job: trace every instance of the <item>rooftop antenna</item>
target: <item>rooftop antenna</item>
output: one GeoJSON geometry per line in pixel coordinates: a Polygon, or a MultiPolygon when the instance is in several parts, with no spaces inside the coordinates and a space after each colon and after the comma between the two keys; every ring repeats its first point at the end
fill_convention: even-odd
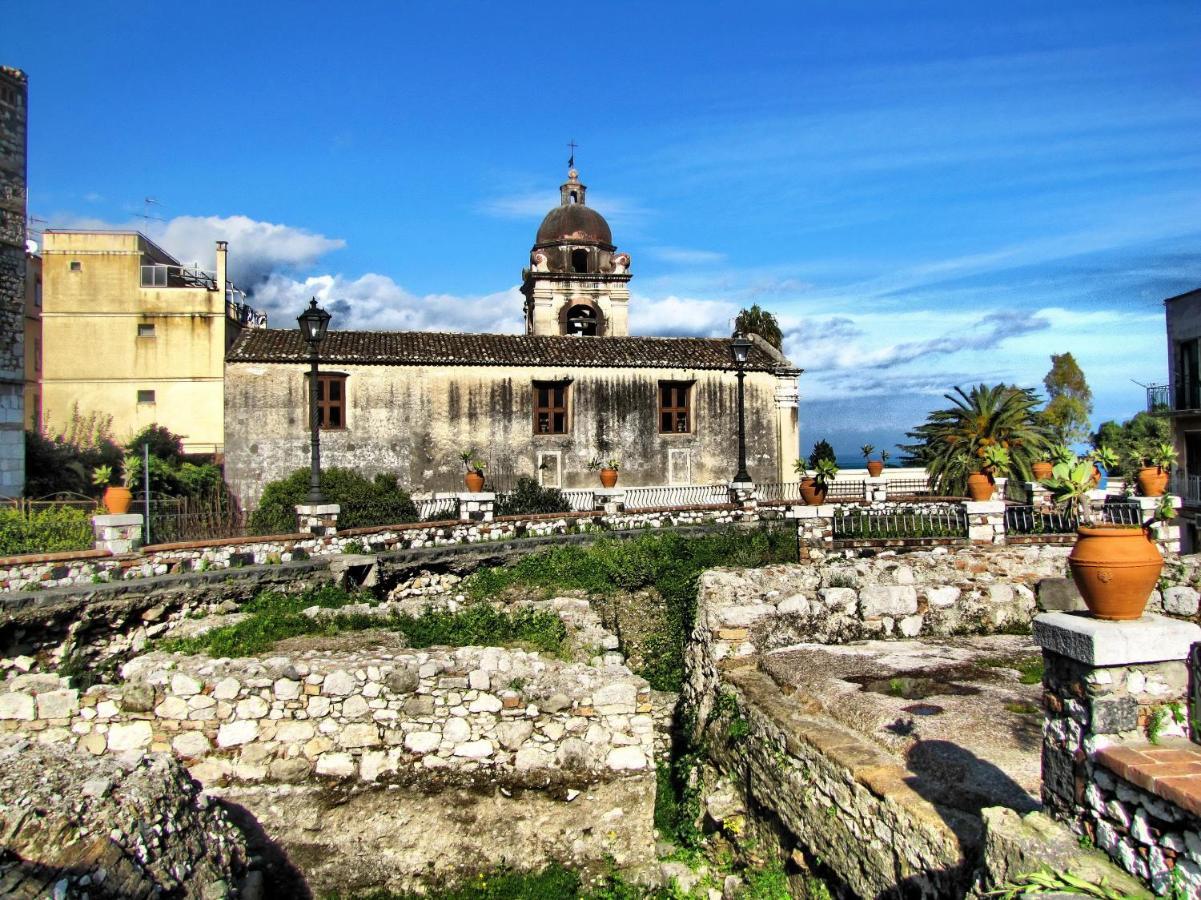
{"type": "Polygon", "coordinates": [[[162,204],[154,197],[144,197],[144,212],[137,217],[144,219],[144,227],[148,228],[148,224],[150,220],[165,221],[162,217],[150,214],[150,209],[152,205],[158,206],[162,204]]]}

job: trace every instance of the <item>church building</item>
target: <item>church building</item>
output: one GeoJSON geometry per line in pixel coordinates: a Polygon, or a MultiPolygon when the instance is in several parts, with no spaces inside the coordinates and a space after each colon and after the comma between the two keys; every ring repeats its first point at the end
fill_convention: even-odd
{"type": "MultiPolygon", "coordinates": [[[[403,486],[415,493],[463,490],[462,452],[473,450],[487,463],[488,490],[506,490],[521,474],[537,478],[544,485],[564,488],[597,486],[597,474],[587,467],[592,460],[619,460],[622,486],[716,484],[729,481],[737,465],[737,380],[729,339],[644,337],[628,335],[630,255],[617,250],[607,221],[586,202],[586,189],[572,168],[559,201],[539,227],[522,280],[526,334],[340,331],[333,327],[322,345],[318,391],[323,465],[397,474],[403,486]]],[[[309,464],[308,349],[298,329],[244,331],[228,353],[225,369],[225,478],[247,509],[255,507],[265,484],[309,464]]],[[[756,337],[744,370],[748,470],[756,482],[789,481],[798,452],[797,379],[801,371],[768,343],[756,337]]]]}

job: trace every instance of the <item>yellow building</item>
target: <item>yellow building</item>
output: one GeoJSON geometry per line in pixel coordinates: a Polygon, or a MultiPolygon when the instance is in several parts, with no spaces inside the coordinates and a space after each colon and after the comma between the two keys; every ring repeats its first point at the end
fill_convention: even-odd
{"type": "Polygon", "coordinates": [[[185,266],[138,231],[46,230],[43,248],[43,339],[42,405],[43,431],[61,434],[77,404],[80,413],[111,415],[113,435],[119,440],[154,422],[184,437],[185,452],[223,453],[223,368],[225,352],[244,327],[265,327],[265,319],[243,304],[242,295],[227,280],[227,243],[217,241],[213,272],[185,266]]]}
{"type": "Polygon", "coordinates": [[[27,248],[24,311],[24,403],[25,429],[31,431],[41,431],[42,331],[41,326],[41,311],[43,295],[41,257],[36,253],[37,246],[31,242],[27,248]]]}

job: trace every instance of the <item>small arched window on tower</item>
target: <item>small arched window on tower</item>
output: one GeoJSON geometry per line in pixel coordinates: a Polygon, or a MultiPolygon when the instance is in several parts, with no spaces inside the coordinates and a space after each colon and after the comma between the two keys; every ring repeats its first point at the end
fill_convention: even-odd
{"type": "Polygon", "coordinates": [[[569,194],[569,204],[575,204],[579,202],[578,196],[577,192],[573,190],[569,194]]]}
{"type": "Polygon", "coordinates": [[[587,306],[577,305],[570,308],[568,313],[566,334],[577,336],[596,336],[598,332],[598,322],[595,310],[587,306]]]}
{"type": "Polygon", "coordinates": [[[588,272],[588,259],[589,255],[587,249],[573,249],[571,252],[571,270],[575,273],[584,273],[588,272]]]}

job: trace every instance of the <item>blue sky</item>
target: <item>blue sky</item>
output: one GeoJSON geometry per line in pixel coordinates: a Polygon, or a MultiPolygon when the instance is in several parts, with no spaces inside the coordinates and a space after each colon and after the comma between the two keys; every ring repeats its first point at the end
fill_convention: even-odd
{"type": "Polygon", "coordinates": [[[827,436],[843,454],[865,441],[891,446],[956,384],[1003,380],[1038,387],[1053,352],[1073,351],[1096,393],[1095,419],[1129,416],[1144,402],[1137,384],[1166,377],[1161,299],[1201,284],[1201,4],[1181,3],[880,3],[514,5],[490,3],[330,4],[129,4],[58,9],[43,3],[8,11],[0,61],[26,69],[31,79],[30,210],[53,225],[143,224],[144,196],[160,200],[146,229],[179,256],[211,265],[212,239],[228,238],[235,273],[279,327],[290,327],[304,299],[314,293],[338,313],[334,327],[520,330],[518,283],[539,219],[556,200],[571,137],[590,203],[610,219],[616,243],[633,256],[632,327],[641,334],[724,334],[739,307],[757,301],[780,316],[801,380],[803,445],[827,436]]]}

